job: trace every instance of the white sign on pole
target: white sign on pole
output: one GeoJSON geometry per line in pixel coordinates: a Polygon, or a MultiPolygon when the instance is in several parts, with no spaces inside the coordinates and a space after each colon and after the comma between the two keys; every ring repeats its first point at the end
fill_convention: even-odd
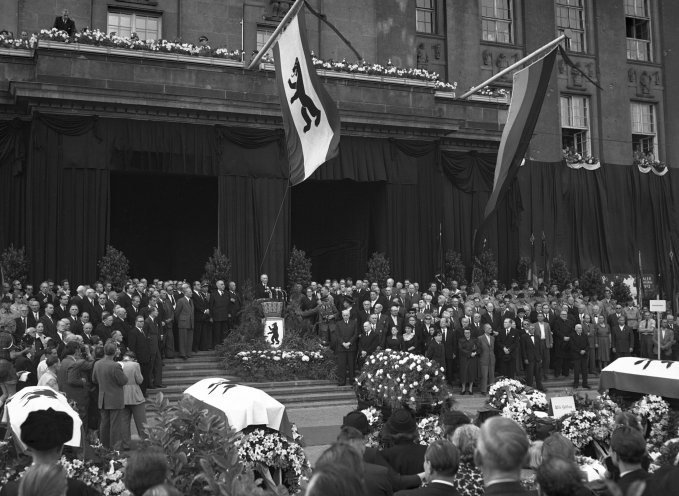
{"type": "Polygon", "coordinates": [[[575,412],[576,410],[575,404],[573,396],[568,396],[566,397],[555,397],[551,398],[552,409],[553,411],[553,415],[555,418],[559,418],[572,412],[575,412]]]}
{"type": "Polygon", "coordinates": [[[650,300],[649,303],[649,308],[650,312],[665,312],[666,310],[666,301],[664,300],[650,300]]]}

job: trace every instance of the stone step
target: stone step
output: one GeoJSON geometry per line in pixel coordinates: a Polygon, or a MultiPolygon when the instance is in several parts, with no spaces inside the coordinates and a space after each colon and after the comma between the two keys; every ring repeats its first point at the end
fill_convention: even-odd
{"type": "MultiPolygon", "coordinates": [[[[296,408],[305,405],[312,406],[322,404],[323,406],[334,405],[356,405],[357,401],[353,391],[348,388],[344,390],[326,391],[304,391],[297,394],[290,390],[284,394],[273,391],[266,391],[274,398],[286,406],[295,405],[296,408]]],[[[173,387],[160,390],[153,390],[149,391],[149,398],[153,399],[157,391],[162,392],[165,397],[171,402],[175,402],[181,399],[185,388],[173,387]]]]}
{"type": "Polygon", "coordinates": [[[219,369],[224,370],[224,369],[219,362],[194,362],[188,361],[176,362],[168,361],[164,361],[164,365],[163,369],[166,370],[193,371],[191,370],[210,370],[219,369]]]}

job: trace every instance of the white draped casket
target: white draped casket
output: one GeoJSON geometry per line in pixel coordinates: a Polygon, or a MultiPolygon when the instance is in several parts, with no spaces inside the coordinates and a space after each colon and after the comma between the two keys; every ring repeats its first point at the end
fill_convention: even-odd
{"type": "Polygon", "coordinates": [[[82,422],[76,411],[69,405],[66,397],[61,393],[55,391],[51,388],[46,386],[34,386],[30,387],[26,387],[12,396],[7,403],[3,417],[3,421],[9,425],[15,434],[15,439],[19,447],[25,451],[26,447],[20,440],[21,425],[23,424],[31,412],[50,409],[67,413],[73,420],[73,431],[71,439],[64,444],[70,446],[77,447],[81,447],[81,432],[82,422]]]}
{"type": "Polygon", "coordinates": [[[260,389],[241,385],[222,378],[208,378],[200,381],[187,388],[184,393],[206,406],[209,411],[223,415],[230,426],[239,432],[250,426],[266,426],[279,432],[292,440],[292,429],[284,405],[260,389]]]}
{"type": "Polygon", "coordinates": [[[600,377],[599,390],[603,392],[611,388],[623,391],[657,395],[670,398],[679,398],[679,362],[663,360],[652,360],[633,357],[623,357],[617,359],[602,370],[600,377]]]}

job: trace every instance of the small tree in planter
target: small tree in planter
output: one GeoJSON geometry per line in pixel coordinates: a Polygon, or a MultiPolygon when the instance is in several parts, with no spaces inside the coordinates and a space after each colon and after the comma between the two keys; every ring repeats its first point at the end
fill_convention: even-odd
{"type": "Polygon", "coordinates": [[[628,301],[632,301],[632,296],[631,289],[621,280],[616,280],[613,284],[611,290],[612,294],[611,297],[619,303],[623,305],[628,301]]]}
{"type": "Polygon", "coordinates": [[[30,261],[26,254],[24,247],[16,248],[11,243],[2,253],[0,256],[0,263],[5,280],[10,282],[14,280],[19,280],[24,286],[28,279],[28,273],[30,269],[30,261]]]}
{"type": "Polygon", "coordinates": [[[228,283],[231,273],[231,260],[217,248],[213,248],[213,255],[209,257],[205,265],[205,272],[202,277],[203,280],[208,280],[211,287],[215,287],[218,280],[223,280],[228,283]]]}
{"type": "Polygon", "coordinates": [[[517,265],[516,274],[517,280],[521,286],[526,282],[531,282],[528,280],[529,276],[530,266],[531,262],[529,257],[521,257],[517,265]]]}
{"type": "Polygon", "coordinates": [[[595,297],[599,298],[603,296],[605,288],[605,285],[603,281],[603,275],[601,271],[598,267],[590,267],[582,276],[580,279],[580,287],[584,296],[595,297]]]}
{"type": "Polygon", "coordinates": [[[466,268],[461,256],[461,254],[451,249],[446,251],[445,256],[444,268],[446,280],[448,282],[457,281],[460,286],[466,284],[466,268]]]}
{"type": "Polygon", "coordinates": [[[474,265],[472,275],[472,285],[487,287],[493,280],[497,278],[498,272],[497,262],[494,253],[489,249],[485,249],[480,254],[480,255],[474,258],[474,265]]]}
{"type": "Polygon", "coordinates": [[[98,262],[99,274],[99,280],[104,281],[111,282],[114,288],[118,290],[122,289],[129,278],[129,261],[122,251],[118,250],[112,246],[107,246],[105,254],[98,262]]]}
{"type": "Polygon", "coordinates": [[[571,280],[571,275],[566,262],[562,255],[557,255],[552,259],[551,266],[551,283],[557,285],[560,289],[564,289],[571,280]]]}
{"type": "Polygon", "coordinates": [[[291,294],[296,284],[300,284],[303,290],[309,286],[312,280],[311,265],[311,259],[307,257],[305,252],[293,246],[290,257],[287,274],[289,291],[291,294]]]}
{"type": "Polygon", "coordinates": [[[367,266],[368,270],[365,277],[372,282],[377,282],[379,287],[382,288],[386,286],[386,281],[390,276],[391,269],[389,260],[386,257],[384,253],[378,252],[374,252],[368,261],[367,266]]]}

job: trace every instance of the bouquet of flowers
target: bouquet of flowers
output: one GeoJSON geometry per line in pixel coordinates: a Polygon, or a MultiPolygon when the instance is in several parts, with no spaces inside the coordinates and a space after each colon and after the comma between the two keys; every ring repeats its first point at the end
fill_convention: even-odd
{"type": "Polygon", "coordinates": [[[70,460],[62,456],[60,463],[66,472],[68,477],[77,479],[97,489],[106,496],[113,495],[131,496],[132,493],[127,490],[123,480],[126,463],[126,459],[111,460],[108,466],[102,466],[90,461],[83,461],[79,459],[70,460]]]}
{"type": "Polygon", "coordinates": [[[646,424],[651,426],[648,442],[652,447],[658,449],[667,441],[670,436],[670,409],[668,403],[663,400],[662,397],[655,395],[646,395],[634,404],[631,411],[636,415],[645,421],[646,424]]]}
{"type": "Polygon", "coordinates": [[[591,442],[594,438],[594,429],[599,423],[599,419],[596,413],[588,410],[578,410],[567,415],[561,418],[558,423],[560,432],[573,443],[576,448],[581,449],[591,442]]]}
{"type": "Polygon", "coordinates": [[[522,401],[512,401],[504,407],[501,413],[502,416],[512,419],[521,425],[525,427],[527,423],[531,420],[534,415],[534,413],[530,405],[522,401]]]}
{"type": "Polygon", "coordinates": [[[282,476],[282,482],[292,494],[300,490],[300,480],[309,477],[311,470],[307,457],[301,445],[290,441],[284,436],[278,432],[270,429],[255,429],[243,435],[237,442],[238,453],[245,466],[253,470],[262,470],[261,465],[270,469],[280,469],[282,476]]]}
{"type": "Polygon", "coordinates": [[[417,428],[419,435],[419,444],[427,446],[437,440],[441,439],[442,431],[439,422],[439,417],[435,415],[431,415],[420,420],[417,424],[417,428]]]}
{"type": "Polygon", "coordinates": [[[565,161],[569,164],[577,164],[582,163],[592,165],[596,164],[600,161],[598,159],[592,156],[585,156],[575,151],[571,147],[567,147],[562,150],[562,156],[565,161]]]}
{"type": "Polygon", "coordinates": [[[525,392],[527,387],[522,383],[513,379],[501,379],[489,387],[488,394],[489,396],[488,401],[489,405],[499,410],[501,410],[511,402],[516,396],[525,392]]]}
{"type": "Polygon", "coordinates": [[[370,430],[365,444],[370,447],[380,447],[380,436],[382,428],[384,424],[383,416],[381,411],[374,407],[370,407],[361,411],[367,418],[370,430]]]}
{"type": "Polygon", "coordinates": [[[606,479],[606,467],[598,460],[585,456],[578,455],[576,458],[576,462],[582,471],[587,475],[587,482],[606,479]]]}
{"type": "Polygon", "coordinates": [[[477,92],[478,95],[488,96],[496,98],[501,98],[506,96],[510,93],[507,89],[498,87],[486,86],[477,92]]]}
{"type": "Polygon", "coordinates": [[[445,381],[444,370],[437,363],[422,356],[409,353],[390,350],[383,350],[368,357],[354,385],[358,398],[370,402],[376,406],[387,406],[394,409],[406,407],[417,413],[422,414],[424,410],[430,409],[437,413],[443,403],[447,398],[452,397],[452,391],[445,381]]]}
{"type": "Polygon", "coordinates": [[[37,44],[38,36],[34,34],[29,37],[14,38],[14,37],[7,35],[0,35],[0,48],[28,49],[33,49],[37,44]]]}

